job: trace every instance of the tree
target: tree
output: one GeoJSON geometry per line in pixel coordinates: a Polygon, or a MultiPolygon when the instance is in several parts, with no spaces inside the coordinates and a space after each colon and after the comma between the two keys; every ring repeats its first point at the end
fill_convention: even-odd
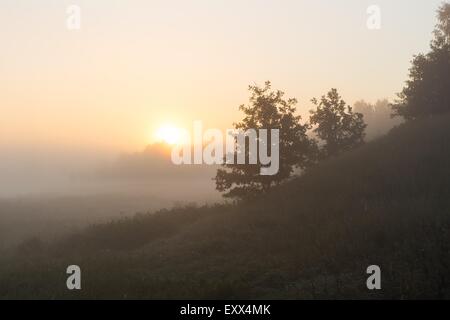
{"type": "Polygon", "coordinates": [[[407,120],[412,120],[437,114],[450,112],[450,9],[450,3],[445,3],[439,8],[437,16],[438,22],[433,33],[434,37],[430,45],[430,52],[414,56],[411,67],[409,71],[409,77],[403,90],[398,94],[398,98],[392,106],[393,110],[393,116],[400,116],[407,120]]]}
{"type": "MultiPolygon", "coordinates": [[[[284,93],[280,91],[272,91],[270,82],[266,82],[263,88],[256,86],[249,86],[250,95],[249,106],[241,105],[239,109],[245,114],[242,121],[234,124],[234,128],[243,132],[253,129],[258,133],[256,140],[260,138],[258,129],[279,129],[279,169],[276,175],[261,175],[260,171],[263,166],[259,161],[255,164],[249,164],[225,163],[222,168],[218,169],[215,179],[217,191],[225,192],[224,197],[244,199],[266,192],[272,187],[279,184],[290,177],[295,168],[305,168],[310,162],[316,146],[313,140],[309,139],[306,133],[309,127],[300,123],[301,117],[294,114],[297,100],[292,98],[287,100],[283,99],[284,93]]],[[[245,157],[249,158],[249,148],[245,148],[245,157]]]]}
{"type": "Polygon", "coordinates": [[[435,38],[433,39],[431,44],[432,48],[434,47],[439,48],[450,45],[450,3],[443,3],[441,7],[437,11],[437,16],[438,22],[433,33],[435,38]]]}
{"type": "Polygon", "coordinates": [[[366,126],[361,113],[355,113],[350,106],[346,106],[345,100],[342,100],[336,89],[331,89],[327,94],[321,97],[320,101],[314,98],[311,102],[316,106],[316,110],[310,110],[310,124],[315,127],[313,130],[316,134],[324,143],[320,151],[320,158],[327,158],[356,147],[364,143],[365,130],[366,126]]]}

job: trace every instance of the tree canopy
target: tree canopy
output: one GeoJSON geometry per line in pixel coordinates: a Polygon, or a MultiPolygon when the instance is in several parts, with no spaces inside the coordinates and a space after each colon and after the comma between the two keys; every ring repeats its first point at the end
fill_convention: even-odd
{"type": "Polygon", "coordinates": [[[415,56],[412,61],[412,65],[409,71],[409,77],[403,90],[398,94],[398,98],[392,106],[393,110],[393,116],[400,116],[407,120],[425,117],[436,114],[440,114],[450,112],[450,7],[450,3],[445,3],[439,9],[437,15],[438,22],[433,33],[434,37],[430,45],[430,51],[426,54],[419,54],[415,56]]]}
{"type": "MultiPolygon", "coordinates": [[[[309,139],[307,135],[308,125],[300,123],[301,117],[295,114],[297,100],[293,98],[285,99],[284,92],[271,90],[271,82],[266,82],[264,87],[249,86],[250,96],[248,105],[241,105],[240,109],[244,114],[244,118],[239,122],[234,124],[235,129],[245,131],[255,129],[258,135],[256,139],[260,138],[258,129],[279,129],[279,169],[276,175],[261,175],[260,170],[263,166],[259,161],[255,164],[249,164],[225,163],[222,168],[218,170],[215,179],[217,191],[226,192],[223,196],[243,199],[268,191],[272,186],[276,185],[289,178],[295,168],[305,168],[311,160],[311,156],[314,152],[316,146],[313,140],[309,139]]],[[[245,157],[249,158],[249,148],[245,148],[245,157]]],[[[266,147],[259,144],[259,148],[266,147]]]]}
{"type": "Polygon", "coordinates": [[[311,100],[317,109],[310,111],[310,123],[314,128],[313,130],[322,141],[323,145],[320,151],[320,156],[322,159],[337,155],[343,152],[354,148],[364,143],[365,130],[366,126],[363,119],[363,114],[352,111],[352,107],[348,106],[338,93],[337,89],[331,89],[327,94],[321,97],[320,101],[315,98],[311,100]]]}

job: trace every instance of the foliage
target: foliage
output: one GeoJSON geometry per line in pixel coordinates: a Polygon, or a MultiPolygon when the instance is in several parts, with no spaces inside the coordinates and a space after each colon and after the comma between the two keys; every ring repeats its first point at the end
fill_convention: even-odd
{"type": "Polygon", "coordinates": [[[68,299],[300,299],[326,298],[375,299],[450,298],[450,278],[448,274],[450,263],[450,150],[446,147],[450,133],[450,116],[410,122],[397,127],[388,134],[353,151],[317,165],[300,177],[272,189],[268,194],[254,201],[231,205],[177,208],[102,225],[51,244],[31,256],[21,251],[16,257],[0,257],[0,298],[68,299]],[[67,266],[75,263],[82,268],[82,291],[70,291],[65,287],[67,266]],[[366,288],[366,267],[372,264],[380,265],[382,272],[382,290],[370,291],[366,288]]]}
{"type": "MultiPolygon", "coordinates": [[[[277,185],[289,178],[295,168],[305,168],[310,162],[316,146],[314,142],[306,134],[309,127],[300,123],[301,117],[295,114],[297,100],[292,98],[286,100],[282,91],[272,91],[270,82],[266,82],[264,87],[248,86],[251,94],[248,106],[241,105],[240,109],[244,114],[242,121],[234,124],[236,129],[244,132],[250,129],[256,129],[259,138],[258,129],[279,129],[280,134],[279,141],[279,172],[274,175],[260,175],[261,164],[240,164],[224,164],[223,168],[219,169],[215,178],[217,191],[225,192],[224,197],[247,198],[262,193],[266,193],[272,186],[277,185]]],[[[245,148],[247,160],[249,155],[249,148],[245,148]]]]}
{"type": "Polygon", "coordinates": [[[445,2],[439,10],[437,15],[438,23],[434,31],[434,38],[431,42],[431,50],[426,54],[419,54],[414,57],[412,61],[412,65],[409,71],[409,77],[403,90],[398,94],[398,98],[392,106],[393,110],[393,116],[400,116],[407,120],[411,120],[436,114],[442,114],[450,111],[450,9],[450,4],[445,2]]]}
{"type": "Polygon", "coordinates": [[[310,123],[315,126],[314,131],[317,135],[324,143],[321,149],[321,158],[328,158],[362,145],[364,142],[364,132],[366,125],[364,122],[362,114],[353,112],[352,107],[346,105],[345,101],[342,100],[336,89],[331,89],[327,94],[321,97],[320,101],[314,98],[311,102],[316,106],[316,110],[311,110],[310,123]]]}

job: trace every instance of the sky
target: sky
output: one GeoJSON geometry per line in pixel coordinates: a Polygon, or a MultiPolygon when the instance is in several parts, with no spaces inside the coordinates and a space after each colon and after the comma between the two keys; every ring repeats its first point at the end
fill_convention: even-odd
{"type": "Polygon", "coordinates": [[[162,1],[140,0],[69,0],[0,0],[0,146],[4,151],[17,149],[86,150],[117,152],[140,150],[154,141],[154,134],[158,127],[167,123],[190,129],[193,120],[202,120],[205,127],[230,128],[241,116],[237,106],[248,101],[248,84],[262,84],[267,80],[272,81],[273,87],[285,91],[287,96],[299,98],[298,112],[305,115],[311,107],[310,99],[326,93],[331,88],[335,86],[350,105],[361,98],[370,101],[385,98],[391,99],[402,89],[413,54],[427,51],[435,21],[435,12],[441,1],[437,0],[345,0],[340,1],[324,0],[192,0],[162,1]],[[67,7],[70,3],[81,7],[81,30],[67,30],[67,7]],[[369,30],[366,25],[368,6],[374,4],[381,8],[381,30],[369,30]]]}

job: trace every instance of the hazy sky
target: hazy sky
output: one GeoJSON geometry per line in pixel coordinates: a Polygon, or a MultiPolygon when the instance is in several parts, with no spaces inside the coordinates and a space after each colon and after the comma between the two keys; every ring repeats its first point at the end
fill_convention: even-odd
{"type": "Polygon", "coordinates": [[[271,80],[274,86],[299,99],[301,113],[309,111],[311,98],[322,94],[332,87],[337,87],[349,104],[361,98],[371,101],[381,98],[392,98],[402,87],[413,54],[427,50],[435,20],[435,12],[441,0],[375,0],[309,1],[293,0],[200,0],[196,1],[102,0],[70,1],[52,0],[1,0],[0,5],[0,146],[10,148],[16,146],[55,146],[128,150],[140,149],[151,140],[157,127],[166,122],[189,128],[193,120],[203,120],[206,126],[226,128],[239,118],[238,105],[247,101],[247,85],[271,80]],[[66,27],[66,8],[70,3],[81,6],[81,31],[69,31],[66,27]],[[381,9],[381,29],[373,31],[366,28],[367,6],[377,4],[381,9]]]}

